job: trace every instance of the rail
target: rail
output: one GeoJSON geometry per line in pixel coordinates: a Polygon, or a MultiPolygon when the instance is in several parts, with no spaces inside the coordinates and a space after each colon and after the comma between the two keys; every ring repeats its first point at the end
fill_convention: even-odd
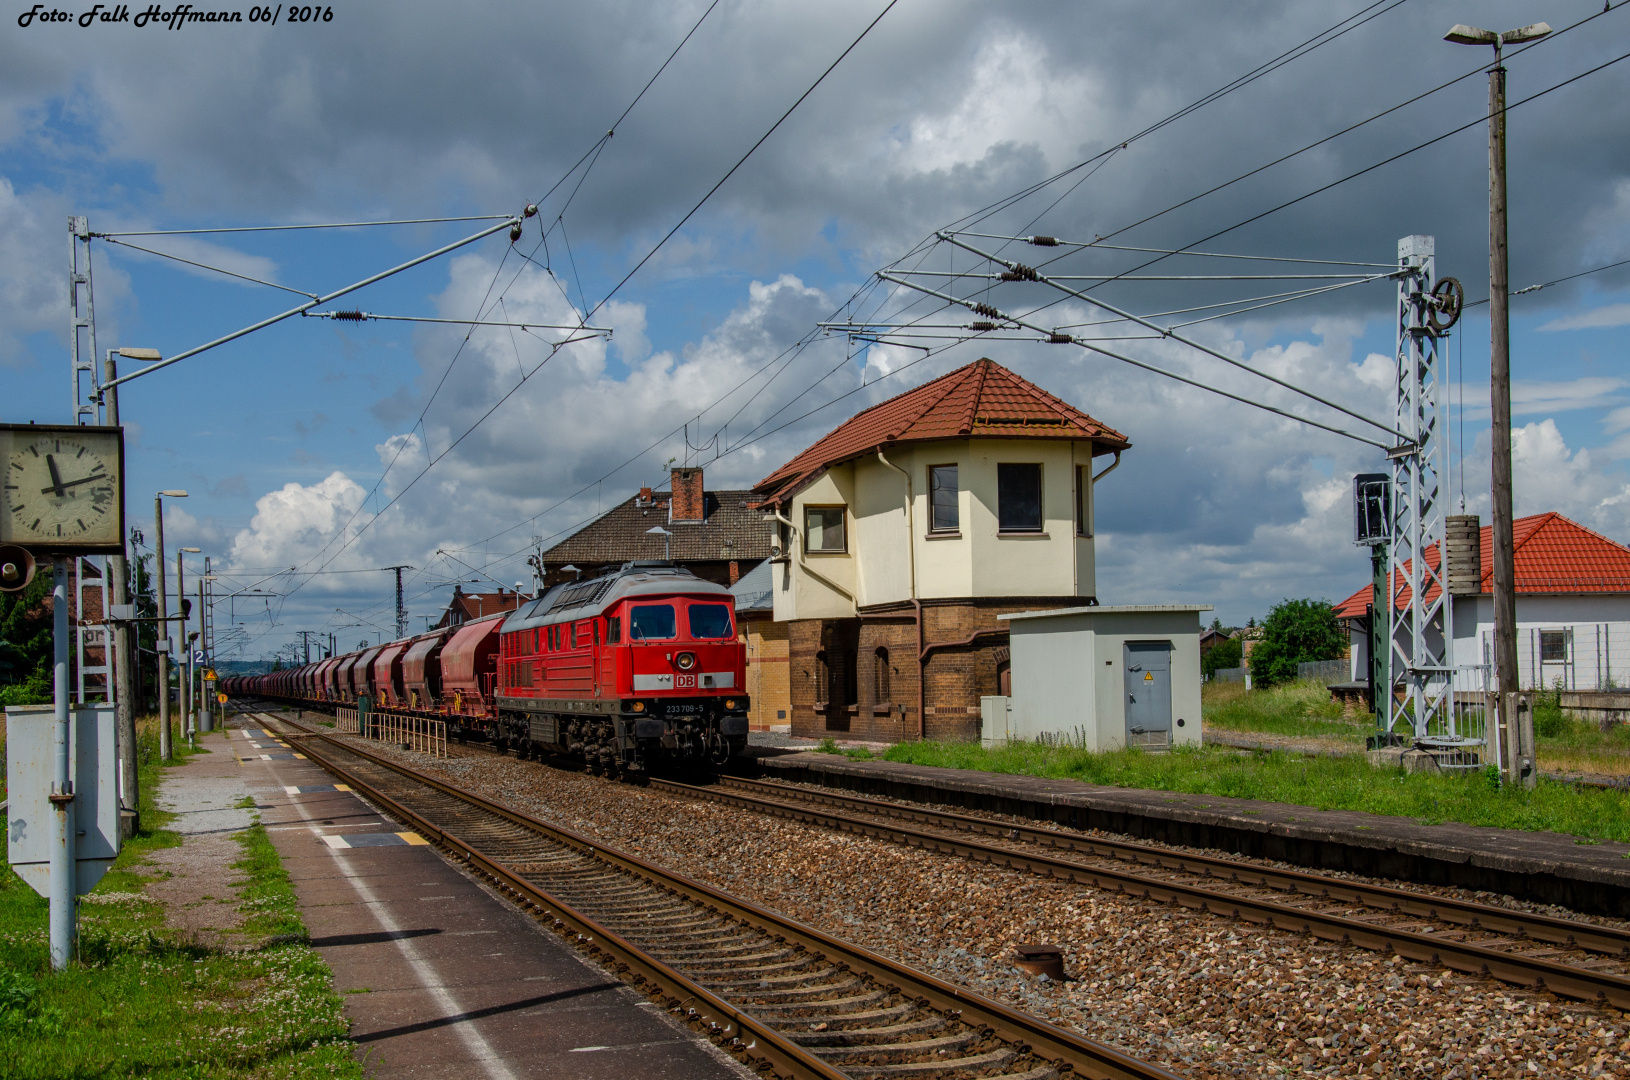
{"type": "Polygon", "coordinates": [[[866,1057],[913,1047],[868,1044],[865,1038],[901,1028],[846,1032],[843,1015],[834,1016],[831,1033],[806,1015],[840,993],[864,993],[870,1012],[851,1016],[875,1018],[926,1010],[959,1034],[929,1039],[916,1047],[924,1054],[950,1053],[907,1067],[911,1076],[980,1074],[1037,1077],[1065,1072],[1107,1080],[1177,1080],[1177,1074],[1092,1041],[613,848],[299,724],[263,713],[268,722],[295,729],[304,754],[424,836],[487,876],[544,924],[587,949],[637,987],[659,998],[715,1042],[770,1074],[827,1080],[897,1071],[867,1062],[866,1057]],[[730,955],[732,940],[740,950],[776,949],[783,967],[822,968],[821,982],[802,990],[774,990],[761,1016],[751,1001],[761,983],[730,955]],[[641,946],[635,925],[694,925],[692,946],[658,946],[666,961],[641,946]],[[567,866],[590,866],[595,892],[572,892],[567,866]],[[684,918],[626,919],[631,906],[642,912],[677,905],[690,913],[684,918]],[[549,841],[549,853],[527,855],[515,832],[497,826],[517,826],[528,836],[549,841]],[[622,882],[603,914],[592,910],[596,896],[605,905],[608,874],[622,882]],[[634,904],[628,893],[637,887],[643,899],[634,904]]]}
{"type": "Polygon", "coordinates": [[[1582,1000],[1604,1000],[1621,1009],[1630,1008],[1630,975],[1602,968],[1630,968],[1630,931],[1299,871],[1057,831],[854,796],[734,778],[706,787],[652,778],[652,789],[764,812],[779,817],[1166,902],[1406,957],[1582,1000]],[[1024,847],[1045,847],[1066,852],[1071,858],[1028,851],[1024,847]],[[928,829],[882,822],[878,818],[902,819],[928,829]],[[969,833],[998,841],[991,844],[970,838],[969,833]]]}

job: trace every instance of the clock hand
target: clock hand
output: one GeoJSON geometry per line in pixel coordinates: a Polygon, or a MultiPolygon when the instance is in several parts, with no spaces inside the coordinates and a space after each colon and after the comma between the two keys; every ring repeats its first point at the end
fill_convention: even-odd
{"type": "Polygon", "coordinates": [[[107,478],[104,475],[93,475],[74,480],[58,483],[53,487],[41,488],[41,494],[55,492],[61,495],[64,489],[78,485],[107,478]]]}
{"type": "Polygon", "coordinates": [[[52,455],[47,454],[46,459],[52,483],[50,488],[42,489],[42,493],[53,492],[60,498],[64,493],[64,486],[62,482],[52,455]]]}

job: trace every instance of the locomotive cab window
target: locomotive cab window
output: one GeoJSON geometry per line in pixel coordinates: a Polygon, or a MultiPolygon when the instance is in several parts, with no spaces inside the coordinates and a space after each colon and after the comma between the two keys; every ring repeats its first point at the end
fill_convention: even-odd
{"type": "Polygon", "coordinates": [[[618,644],[621,640],[621,616],[614,615],[607,619],[606,636],[606,640],[607,644],[618,644]]]}
{"type": "Polygon", "coordinates": [[[629,635],[631,641],[658,640],[670,640],[676,637],[676,615],[674,607],[670,604],[633,605],[629,613],[629,635]]]}
{"type": "Polygon", "coordinates": [[[694,639],[725,639],[733,637],[730,606],[725,604],[706,604],[694,603],[689,606],[688,617],[690,636],[694,639]]]}

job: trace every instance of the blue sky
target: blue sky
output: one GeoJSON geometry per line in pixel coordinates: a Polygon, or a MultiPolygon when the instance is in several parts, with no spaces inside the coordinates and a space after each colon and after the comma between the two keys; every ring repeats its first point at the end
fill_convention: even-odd
{"type": "MultiPolygon", "coordinates": [[[[1070,349],[1012,341],[962,344],[900,371],[913,352],[824,339],[752,379],[867,281],[939,228],[1081,160],[1113,153],[983,222],[984,231],[1105,236],[1464,73],[1442,92],[1117,236],[1116,244],[1183,247],[1468,122],[1469,130],[1205,243],[1206,250],[1388,263],[1400,235],[1436,234],[1440,272],[1461,277],[1472,300],[1487,296],[1484,52],[1440,41],[1450,22],[1584,24],[1509,60],[1513,102],[1630,52],[1630,15],[1593,3],[1234,5],[1032,4],[1013,9],[903,0],[746,164],[590,321],[616,333],[547,355],[550,333],[442,325],[293,319],[127,386],[130,523],[151,532],[149,491],[183,486],[169,540],[203,547],[238,585],[293,566],[240,635],[246,659],[269,653],[304,629],[358,637],[390,622],[391,576],[369,568],[407,562],[413,624],[444,606],[452,578],[473,576],[439,549],[506,583],[526,578],[521,549],[664,477],[670,457],[703,461],[711,487],[750,485],[857,409],[987,354],[1130,435],[1135,446],[1101,495],[1100,597],[1119,602],[1202,601],[1237,623],[1286,596],[1343,597],[1367,568],[1348,538],[1350,474],[1379,466],[1371,450],[1070,349]],[[1133,135],[1352,15],[1348,31],[1151,134],[1133,135]]],[[[395,315],[571,323],[597,304],[855,38],[883,4],[719,4],[584,170],[572,171],[701,16],[702,4],[466,5],[348,3],[328,25],[191,27],[176,31],[0,24],[0,377],[7,420],[63,421],[69,416],[65,284],[69,213],[106,232],[514,213],[568,175],[513,247],[502,233],[329,305],[395,315]]],[[[1630,540],[1630,266],[1513,298],[1518,513],[1557,509],[1620,541],[1630,540]]],[[[1511,111],[1511,282],[1520,289],[1630,257],[1630,60],[1589,75],[1511,111]]],[[[1193,328],[1210,344],[1376,416],[1389,410],[1392,287],[1381,282],[1193,328]]],[[[96,240],[98,345],[184,350],[299,303],[299,297],[96,240]]],[[[476,231],[476,222],[361,229],[129,238],[131,242],[319,295],[476,231]]],[[[1449,379],[1464,380],[1467,509],[1487,515],[1487,308],[1474,308],[1445,347],[1449,379]]],[[[1104,295],[1137,312],[1160,312],[1278,284],[1127,283],[1104,295]]],[[[1252,381],[1169,343],[1129,343],[1147,357],[1238,390],[1252,381]]]]}

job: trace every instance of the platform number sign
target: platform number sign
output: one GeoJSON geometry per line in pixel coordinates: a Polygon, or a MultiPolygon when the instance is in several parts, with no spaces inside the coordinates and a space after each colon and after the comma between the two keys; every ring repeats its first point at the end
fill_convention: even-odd
{"type": "Polygon", "coordinates": [[[123,430],[117,427],[0,424],[0,467],[4,474],[0,495],[0,545],[15,545],[36,555],[121,554],[124,528],[123,430]]]}

